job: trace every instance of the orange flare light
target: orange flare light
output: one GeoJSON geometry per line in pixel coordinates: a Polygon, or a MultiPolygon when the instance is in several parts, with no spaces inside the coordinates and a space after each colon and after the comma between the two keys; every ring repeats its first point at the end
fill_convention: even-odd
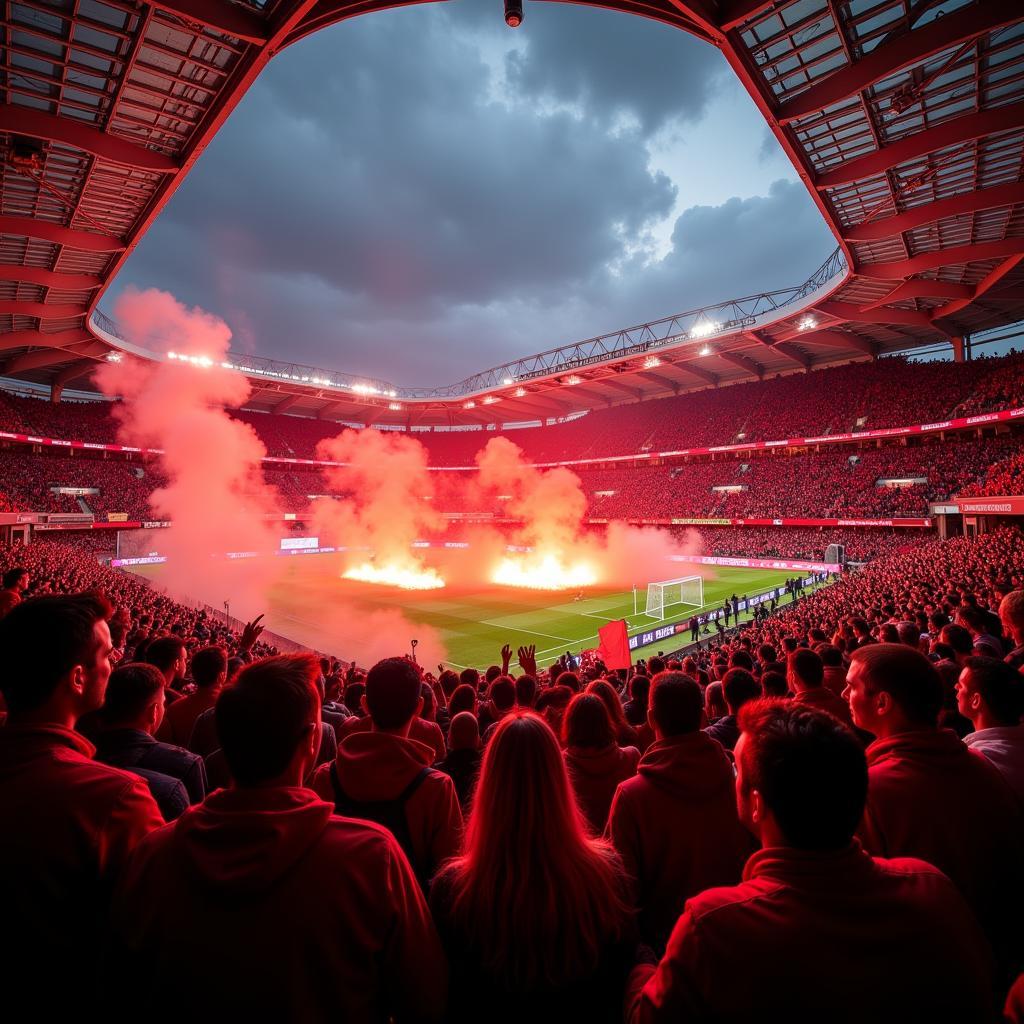
{"type": "Polygon", "coordinates": [[[562,590],[594,585],[598,582],[598,575],[591,566],[584,562],[567,565],[557,556],[549,555],[520,558],[507,557],[501,560],[492,575],[492,582],[505,586],[545,590],[562,590]]]}
{"type": "Polygon", "coordinates": [[[367,562],[349,568],[342,574],[343,578],[382,585],[389,585],[409,590],[426,590],[443,588],[446,582],[433,569],[418,567],[412,568],[391,563],[379,567],[367,562]]]}

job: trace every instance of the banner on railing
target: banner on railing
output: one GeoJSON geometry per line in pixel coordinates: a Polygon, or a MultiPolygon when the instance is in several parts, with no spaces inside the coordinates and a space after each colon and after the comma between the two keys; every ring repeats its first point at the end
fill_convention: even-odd
{"type": "Polygon", "coordinates": [[[841,564],[802,560],[766,559],[717,556],[672,555],[669,560],[680,562],[733,567],[778,570],[790,570],[833,573],[841,571],[841,564]]]}

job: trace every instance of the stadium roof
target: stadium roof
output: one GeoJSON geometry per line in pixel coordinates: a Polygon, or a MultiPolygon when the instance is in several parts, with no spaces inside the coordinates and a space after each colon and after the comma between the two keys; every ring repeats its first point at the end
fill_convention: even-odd
{"type": "MultiPolygon", "coordinates": [[[[234,357],[254,381],[253,407],[365,422],[429,424],[527,420],[928,345],[1024,319],[1024,4],[1019,0],[597,0],[595,6],[651,17],[716,44],[753,98],[836,237],[839,249],[804,283],[788,290],[735,300],[515,361],[443,388],[411,388],[268,360],[234,357]]],[[[0,376],[47,383],[57,392],[83,378],[113,349],[130,348],[96,308],[104,291],[200,154],[274,53],[318,29],[346,18],[409,3],[405,0],[167,0],[20,0],[5,5],[0,25],[4,76],[0,131],[0,376]]]]}

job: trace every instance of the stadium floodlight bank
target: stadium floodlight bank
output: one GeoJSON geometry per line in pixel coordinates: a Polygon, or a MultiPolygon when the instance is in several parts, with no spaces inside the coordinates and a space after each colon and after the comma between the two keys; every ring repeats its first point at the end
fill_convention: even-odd
{"type": "Polygon", "coordinates": [[[646,605],[644,614],[651,618],[664,619],[667,608],[679,605],[691,606],[697,609],[703,608],[704,602],[703,577],[698,574],[671,580],[648,583],[646,605]]]}

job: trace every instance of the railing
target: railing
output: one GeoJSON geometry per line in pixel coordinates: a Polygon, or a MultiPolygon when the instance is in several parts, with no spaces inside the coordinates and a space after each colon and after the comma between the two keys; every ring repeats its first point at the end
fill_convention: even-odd
{"type": "MultiPolygon", "coordinates": [[[[837,248],[808,279],[798,286],[764,292],[703,307],[536,354],[484,370],[451,385],[436,387],[401,387],[379,379],[364,377],[264,357],[233,354],[228,356],[231,366],[247,374],[376,397],[425,401],[453,400],[554,374],[688,344],[699,344],[740,331],[766,326],[779,318],[780,311],[799,312],[805,301],[827,287],[849,269],[841,249],[837,248]]],[[[94,325],[110,336],[126,340],[114,321],[97,309],[92,315],[94,325]]]]}

